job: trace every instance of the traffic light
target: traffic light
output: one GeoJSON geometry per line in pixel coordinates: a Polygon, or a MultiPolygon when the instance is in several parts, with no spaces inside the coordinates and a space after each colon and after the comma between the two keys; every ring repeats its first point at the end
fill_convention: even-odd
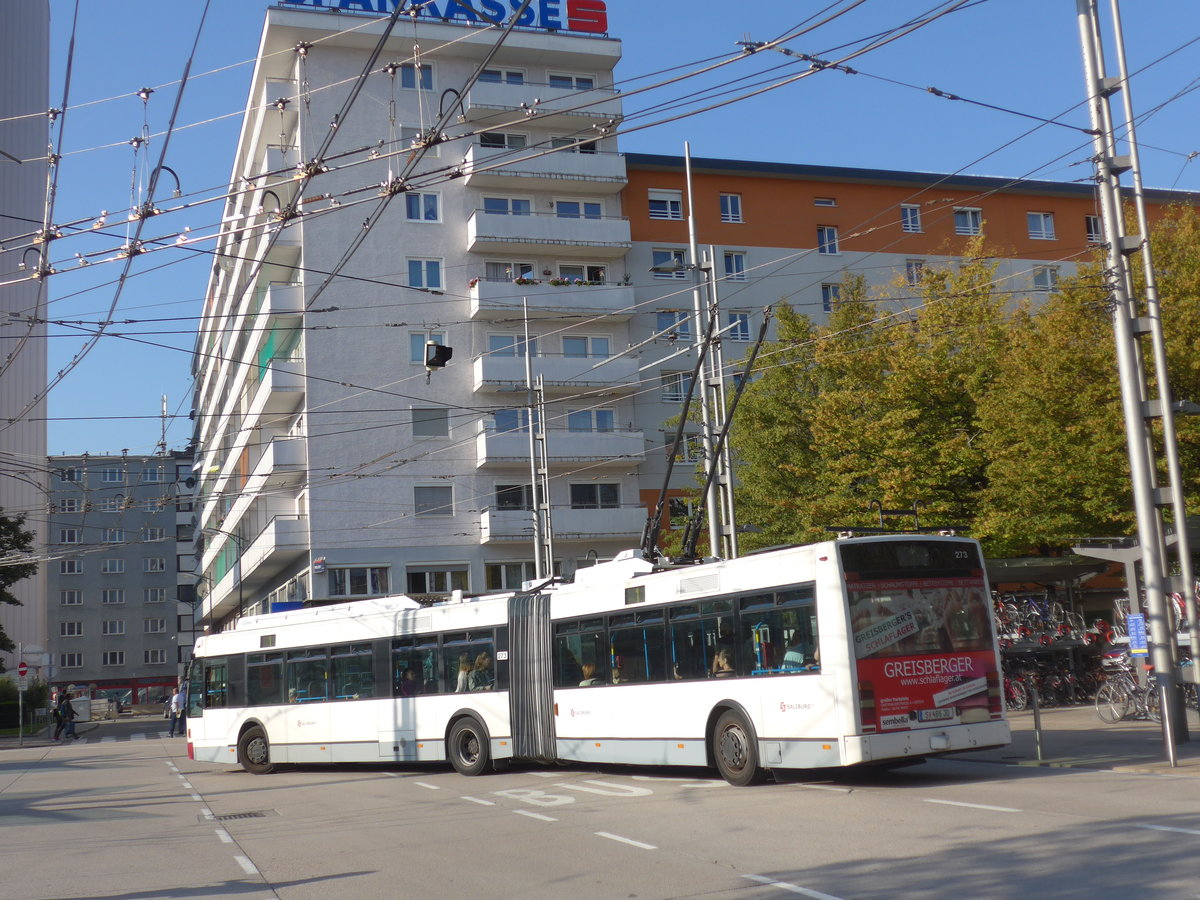
{"type": "Polygon", "coordinates": [[[431,340],[426,342],[425,347],[425,368],[430,371],[437,369],[444,368],[447,363],[452,357],[453,351],[451,347],[438,344],[431,340]]]}

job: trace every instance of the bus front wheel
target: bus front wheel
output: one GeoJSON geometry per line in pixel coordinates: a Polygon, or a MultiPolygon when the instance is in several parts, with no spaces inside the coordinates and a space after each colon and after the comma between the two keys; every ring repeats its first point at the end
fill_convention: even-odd
{"type": "Polygon", "coordinates": [[[456,722],[450,732],[448,743],[448,755],[453,766],[460,774],[468,776],[479,775],[485,771],[490,761],[489,742],[483,727],[474,719],[467,717],[456,722]]]}
{"type": "Polygon", "coordinates": [[[238,756],[242,766],[246,771],[256,775],[269,774],[274,771],[274,766],[270,760],[270,751],[269,744],[266,734],[260,726],[250,726],[241,736],[238,743],[238,756]]]}
{"type": "Polygon", "coordinates": [[[754,783],[759,776],[757,748],[750,728],[742,714],[733,710],[727,710],[718,720],[713,735],[713,755],[719,772],[726,781],[736,786],[744,786],[754,783]]]}

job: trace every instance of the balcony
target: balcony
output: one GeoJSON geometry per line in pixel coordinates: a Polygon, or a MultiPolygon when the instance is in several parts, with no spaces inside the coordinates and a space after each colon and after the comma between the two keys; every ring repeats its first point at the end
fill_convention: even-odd
{"type": "MultiPolygon", "coordinates": [[[[532,375],[542,375],[547,393],[558,394],[604,389],[625,392],[637,389],[639,385],[638,361],[628,357],[590,358],[554,356],[536,356],[531,361],[532,375]]],[[[519,389],[523,392],[526,384],[525,361],[523,357],[497,355],[488,353],[476,358],[473,363],[474,391],[499,391],[519,389]]]]}
{"type": "MultiPolygon", "coordinates": [[[[275,516],[253,539],[246,543],[240,557],[216,583],[204,601],[203,616],[204,620],[219,620],[238,611],[239,603],[247,605],[253,595],[286,568],[292,565],[308,551],[308,518],[296,516],[275,516]]],[[[212,549],[204,555],[204,565],[210,565],[220,544],[214,544],[212,549]]]]}
{"type": "Polygon", "coordinates": [[[261,371],[261,379],[255,392],[247,414],[247,419],[254,419],[264,415],[280,416],[293,412],[299,408],[304,399],[304,385],[303,362],[299,360],[272,360],[265,369],[261,371]]]}
{"type": "MultiPolygon", "coordinates": [[[[603,468],[607,466],[627,466],[638,463],[645,453],[645,437],[643,431],[573,431],[562,428],[548,429],[546,444],[549,465],[553,468],[576,462],[589,462],[589,468],[603,468]]],[[[512,431],[498,432],[488,427],[477,436],[477,466],[481,468],[510,468],[516,466],[529,467],[529,431],[512,431]]]]}
{"type": "Polygon", "coordinates": [[[298,483],[303,480],[307,469],[307,447],[305,438],[277,438],[272,440],[254,467],[247,487],[252,494],[298,483]]]}
{"type": "Polygon", "coordinates": [[[563,150],[547,153],[537,148],[521,151],[485,148],[475,145],[469,149],[464,165],[466,186],[473,188],[496,188],[508,190],[526,190],[581,191],[589,193],[618,193],[627,183],[625,159],[622,154],[608,152],[582,153],[563,150]]]}
{"type": "Polygon", "coordinates": [[[540,249],[544,255],[552,253],[569,254],[573,257],[615,259],[623,257],[631,248],[630,225],[627,218],[610,216],[590,217],[564,217],[551,214],[515,215],[489,214],[477,209],[468,220],[467,250],[479,253],[530,253],[540,249]]]}
{"type": "MultiPolygon", "coordinates": [[[[634,544],[640,539],[647,517],[646,510],[638,505],[613,509],[592,509],[584,510],[556,507],[551,511],[555,542],[591,541],[610,541],[634,544]]],[[[503,510],[488,508],[481,512],[481,544],[532,542],[533,536],[532,512],[525,510],[503,510]]]]}
{"type": "Polygon", "coordinates": [[[602,88],[580,91],[570,88],[560,88],[538,83],[514,84],[477,82],[467,94],[464,104],[466,120],[479,127],[496,126],[510,123],[522,117],[529,117],[538,125],[573,131],[618,122],[623,118],[621,95],[613,89],[602,88]]]}
{"type": "Polygon", "coordinates": [[[627,321],[635,311],[636,299],[632,286],[615,283],[553,285],[544,281],[534,284],[519,285],[510,280],[493,282],[480,279],[470,286],[470,314],[473,319],[483,319],[514,316],[514,310],[521,311],[523,300],[528,301],[528,310],[531,318],[559,317],[563,314],[605,316],[609,322],[627,321]]]}
{"type": "Polygon", "coordinates": [[[303,284],[288,282],[271,282],[256,292],[256,314],[266,313],[273,317],[293,317],[302,315],[304,310],[303,284]]]}

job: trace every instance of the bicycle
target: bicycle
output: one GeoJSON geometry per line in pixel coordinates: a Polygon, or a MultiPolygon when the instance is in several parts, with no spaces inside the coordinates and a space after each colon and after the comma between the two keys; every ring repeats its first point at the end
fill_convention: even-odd
{"type": "Polygon", "coordinates": [[[1132,716],[1139,719],[1149,719],[1157,722],[1161,720],[1160,698],[1156,683],[1152,680],[1146,688],[1139,685],[1134,681],[1132,668],[1121,668],[1111,675],[1097,693],[1095,703],[1098,716],[1106,723],[1113,724],[1132,716]]]}

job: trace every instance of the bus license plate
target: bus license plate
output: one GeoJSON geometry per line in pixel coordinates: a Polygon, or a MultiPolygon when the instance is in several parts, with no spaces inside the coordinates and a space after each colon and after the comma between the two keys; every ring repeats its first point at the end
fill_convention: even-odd
{"type": "Polygon", "coordinates": [[[917,720],[923,722],[942,721],[954,719],[955,712],[953,708],[939,708],[937,709],[925,709],[917,711],[917,720]]]}

